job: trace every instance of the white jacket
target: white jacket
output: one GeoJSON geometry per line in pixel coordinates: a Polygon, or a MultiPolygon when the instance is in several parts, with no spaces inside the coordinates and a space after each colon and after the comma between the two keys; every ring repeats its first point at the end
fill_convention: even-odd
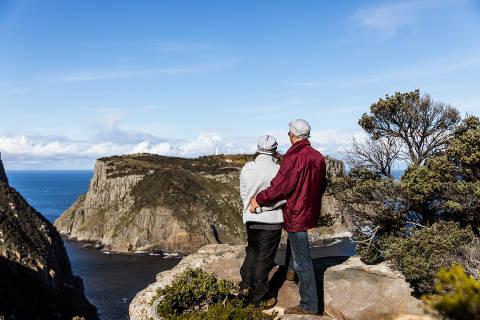
{"type": "Polygon", "coordinates": [[[252,213],[249,211],[250,205],[250,199],[256,196],[261,191],[265,189],[269,186],[271,181],[276,175],[280,167],[272,156],[264,154],[259,154],[254,161],[246,163],[241,172],[240,177],[240,193],[243,203],[243,222],[255,222],[276,224],[283,223],[283,216],[282,207],[286,200],[280,201],[271,207],[261,207],[261,213],[252,213]]]}

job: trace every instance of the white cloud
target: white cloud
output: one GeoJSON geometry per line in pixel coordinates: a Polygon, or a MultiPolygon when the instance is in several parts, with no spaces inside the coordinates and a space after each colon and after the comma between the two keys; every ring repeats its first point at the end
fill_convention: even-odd
{"type": "MultiPolygon", "coordinates": [[[[330,129],[326,130],[313,130],[311,133],[310,141],[313,147],[314,147],[325,155],[333,156],[339,158],[343,158],[343,153],[351,147],[352,139],[353,138],[360,140],[364,139],[365,135],[362,131],[356,130],[345,130],[330,129]]],[[[276,138],[278,145],[278,150],[283,153],[287,151],[290,146],[289,139],[287,135],[287,131],[271,131],[267,133],[276,138]]]]}
{"type": "Polygon", "coordinates": [[[180,153],[182,155],[206,154],[210,154],[215,152],[215,148],[220,145],[223,140],[221,136],[215,133],[202,133],[194,140],[184,144],[179,147],[180,153]]]}
{"type": "Polygon", "coordinates": [[[387,36],[392,36],[396,34],[399,29],[417,24],[425,14],[429,15],[431,10],[433,9],[450,5],[457,5],[463,2],[462,0],[444,0],[440,1],[434,0],[409,0],[407,1],[388,2],[375,6],[363,7],[356,11],[352,18],[356,21],[356,27],[364,27],[371,28],[386,32],[387,36]]]}
{"type": "MultiPolygon", "coordinates": [[[[202,155],[214,154],[217,146],[220,153],[228,154],[237,153],[255,153],[257,137],[245,138],[241,140],[228,140],[215,132],[206,132],[200,134],[194,139],[179,141],[174,140],[154,142],[150,140],[140,140],[134,143],[102,141],[104,142],[70,140],[66,138],[39,136],[0,136],[0,151],[3,159],[15,164],[41,163],[48,162],[53,164],[63,162],[87,161],[87,163],[91,163],[98,158],[115,155],[140,153],[144,152],[171,156],[194,157],[202,155]]],[[[312,145],[326,155],[342,157],[342,152],[350,147],[352,137],[361,138],[363,133],[356,131],[326,130],[313,131],[311,139],[312,145]]],[[[276,137],[279,144],[279,151],[286,152],[290,145],[285,131],[273,131],[268,133],[276,137]]]]}

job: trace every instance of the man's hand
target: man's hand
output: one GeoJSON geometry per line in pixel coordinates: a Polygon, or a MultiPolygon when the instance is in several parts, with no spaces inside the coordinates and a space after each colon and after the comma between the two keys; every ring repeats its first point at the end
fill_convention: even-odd
{"type": "Polygon", "coordinates": [[[250,202],[250,207],[249,211],[252,213],[254,213],[256,208],[260,207],[259,206],[259,205],[256,200],[256,198],[252,198],[250,202]]]}

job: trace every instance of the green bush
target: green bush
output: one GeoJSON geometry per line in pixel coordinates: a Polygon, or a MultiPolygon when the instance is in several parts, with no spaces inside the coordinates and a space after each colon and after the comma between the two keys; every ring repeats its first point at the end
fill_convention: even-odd
{"type": "Polygon", "coordinates": [[[443,267],[437,275],[439,281],[435,287],[436,294],[428,295],[424,295],[422,298],[426,303],[436,310],[443,316],[448,319],[463,320],[480,320],[480,282],[473,277],[465,274],[464,269],[460,266],[452,265],[448,271],[443,267]]]}
{"type": "Polygon", "coordinates": [[[383,258],[380,245],[379,246],[379,241],[374,240],[370,241],[370,237],[366,235],[362,235],[358,237],[355,250],[360,257],[362,261],[368,264],[375,264],[380,262],[383,258]]]}
{"type": "Polygon", "coordinates": [[[252,305],[245,305],[243,301],[237,300],[232,300],[234,301],[229,301],[224,304],[222,303],[218,303],[209,306],[208,310],[199,312],[192,312],[178,316],[176,319],[181,320],[202,320],[213,319],[236,320],[273,320],[275,317],[275,315],[269,315],[262,313],[262,311],[256,308],[252,305]]]}
{"type": "Polygon", "coordinates": [[[200,268],[192,269],[188,268],[175,279],[172,283],[164,288],[158,289],[156,296],[152,299],[152,303],[158,299],[162,299],[157,308],[158,315],[164,319],[236,319],[242,319],[246,320],[251,319],[274,319],[274,316],[265,315],[258,309],[244,301],[236,298],[240,289],[232,281],[224,280],[218,280],[215,274],[208,274],[200,268]]]}
{"type": "Polygon", "coordinates": [[[463,252],[462,248],[472,242],[475,237],[473,233],[470,229],[461,229],[456,223],[443,221],[436,224],[431,227],[407,232],[401,235],[386,235],[379,241],[379,245],[384,251],[385,260],[391,263],[394,268],[402,272],[407,281],[411,283],[417,293],[429,293],[433,291],[435,280],[435,276],[442,267],[447,268],[453,263],[460,264],[464,260],[462,256],[463,252]]]}

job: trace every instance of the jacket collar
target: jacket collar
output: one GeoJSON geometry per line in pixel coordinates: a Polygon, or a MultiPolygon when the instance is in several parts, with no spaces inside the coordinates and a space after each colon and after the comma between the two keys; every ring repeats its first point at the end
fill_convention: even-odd
{"type": "Polygon", "coordinates": [[[297,142],[290,147],[285,155],[286,157],[286,155],[291,153],[298,149],[299,149],[305,146],[310,145],[310,144],[309,140],[304,139],[306,140],[301,140],[297,142]]]}
{"type": "Polygon", "coordinates": [[[255,159],[255,163],[257,161],[271,161],[275,162],[275,160],[272,155],[263,154],[259,154],[255,159]]]}

